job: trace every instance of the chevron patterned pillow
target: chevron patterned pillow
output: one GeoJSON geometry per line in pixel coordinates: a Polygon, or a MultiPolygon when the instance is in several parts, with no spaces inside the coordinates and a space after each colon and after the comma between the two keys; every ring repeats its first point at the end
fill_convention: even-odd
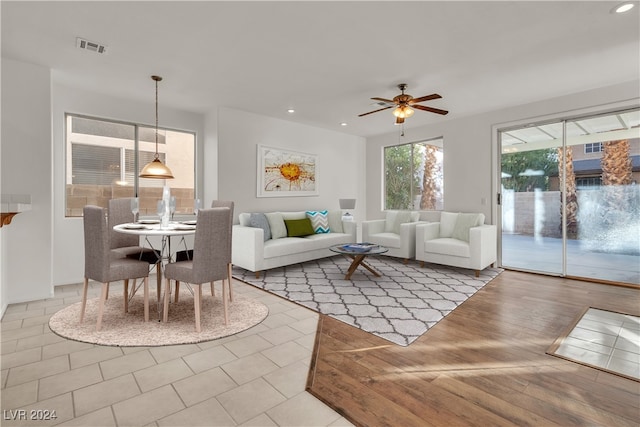
{"type": "Polygon", "coordinates": [[[328,213],[327,209],[322,211],[306,211],[306,215],[311,221],[315,234],[330,233],[330,230],[328,218],[328,213]]]}

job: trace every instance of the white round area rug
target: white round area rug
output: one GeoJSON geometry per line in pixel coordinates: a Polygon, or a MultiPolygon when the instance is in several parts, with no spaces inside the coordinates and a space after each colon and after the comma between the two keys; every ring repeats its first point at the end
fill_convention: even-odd
{"type": "Polygon", "coordinates": [[[213,340],[239,333],[260,323],[268,316],[268,309],[263,303],[234,293],[234,301],[229,303],[229,323],[225,326],[224,321],[222,301],[218,291],[214,297],[207,293],[208,287],[204,288],[201,303],[201,333],[196,333],[195,326],[193,296],[181,288],[179,303],[170,302],[168,323],[159,322],[155,292],[149,294],[149,322],[144,322],[144,309],[141,291],[130,301],[128,313],[124,314],[123,295],[114,295],[110,290],[110,295],[105,304],[101,330],[97,333],[96,326],[99,298],[88,299],[83,324],[79,323],[81,301],[56,312],[50,319],[49,326],[54,333],[68,339],[101,345],[116,346],[160,346],[195,343],[213,340]]]}

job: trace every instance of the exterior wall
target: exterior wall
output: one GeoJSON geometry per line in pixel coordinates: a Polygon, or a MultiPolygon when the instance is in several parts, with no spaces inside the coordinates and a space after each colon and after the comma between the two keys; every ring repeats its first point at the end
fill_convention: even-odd
{"type": "MultiPolygon", "coordinates": [[[[108,208],[108,201],[113,198],[122,198],[133,197],[133,186],[104,185],[73,184],[66,186],[66,217],[82,216],[83,207],[88,204],[108,208]]],[[[162,199],[163,187],[140,187],[138,196],[140,200],[139,216],[152,215],[156,215],[156,205],[158,200],[162,199]]],[[[183,213],[192,213],[194,206],[194,190],[191,188],[178,188],[170,187],[171,195],[176,197],[176,212],[183,213]]]]}
{"type": "Polygon", "coordinates": [[[516,234],[545,237],[561,237],[561,217],[560,213],[561,205],[561,193],[558,191],[542,191],[538,190],[531,192],[515,192],[508,190],[504,190],[502,198],[502,209],[503,233],[516,234]]]}

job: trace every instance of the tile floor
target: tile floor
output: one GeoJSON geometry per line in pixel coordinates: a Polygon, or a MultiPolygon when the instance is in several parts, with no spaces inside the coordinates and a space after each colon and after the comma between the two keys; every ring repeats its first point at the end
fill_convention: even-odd
{"type": "MultiPolygon", "coordinates": [[[[317,326],[317,313],[240,282],[235,282],[234,291],[260,300],[269,307],[269,315],[261,324],[234,336],[199,344],[158,347],[104,347],[64,339],[52,333],[47,326],[49,317],[61,308],[80,300],[81,285],[56,286],[54,298],[8,306],[1,324],[1,392],[2,412],[1,425],[124,426],[352,426],[349,422],[304,390],[317,326]],[[52,413],[46,411],[55,411],[56,419],[40,421],[52,413]]],[[[94,297],[98,295],[98,283],[91,286],[94,297]]],[[[109,292],[118,292],[115,286],[109,292]]]]}
{"type": "Polygon", "coordinates": [[[622,374],[640,380],[640,317],[628,315],[593,308],[589,308],[571,332],[562,342],[555,354],[593,366],[622,374]]]}

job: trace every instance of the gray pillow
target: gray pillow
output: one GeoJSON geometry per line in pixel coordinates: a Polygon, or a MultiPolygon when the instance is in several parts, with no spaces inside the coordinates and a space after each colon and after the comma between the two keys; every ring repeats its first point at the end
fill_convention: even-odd
{"type": "Polygon", "coordinates": [[[275,239],[287,237],[287,229],[283,217],[282,213],[278,212],[272,212],[268,213],[265,213],[265,215],[268,220],[271,231],[271,238],[275,239]]]}
{"type": "Polygon", "coordinates": [[[401,224],[408,223],[412,222],[411,215],[412,217],[412,212],[408,211],[398,211],[394,221],[392,232],[396,234],[400,234],[400,232],[401,224]]]}
{"type": "Polygon", "coordinates": [[[264,232],[264,241],[271,240],[271,232],[269,223],[267,218],[264,213],[251,213],[249,220],[249,226],[256,228],[262,228],[264,232]]]}
{"type": "Polygon", "coordinates": [[[457,218],[455,224],[452,234],[452,238],[469,242],[469,229],[478,225],[479,218],[479,214],[460,213],[457,218]]]}

